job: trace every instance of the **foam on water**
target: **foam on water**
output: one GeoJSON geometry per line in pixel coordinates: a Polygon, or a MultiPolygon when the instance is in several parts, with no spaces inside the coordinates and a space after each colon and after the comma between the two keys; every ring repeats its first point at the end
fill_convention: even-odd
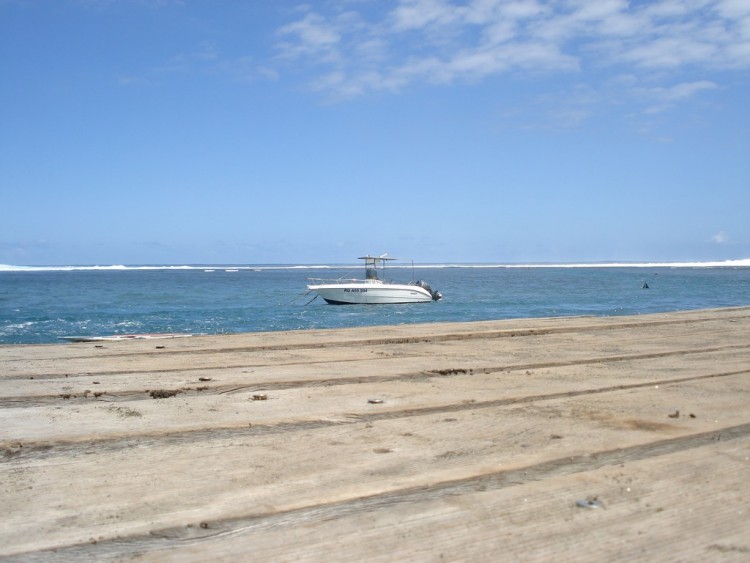
{"type": "MultiPolygon", "coordinates": [[[[494,269],[565,268],[689,268],[750,267],[750,258],[719,261],[663,262],[597,262],[575,263],[481,263],[389,264],[387,269],[407,269],[414,268],[427,269],[453,268],[494,269]]],[[[308,270],[331,269],[346,267],[356,267],[356,264],[314,265],[235,265],[231,264],[191,265],[43,265],[37,266],[0,264],[0,272],[103,271],[138,271],[161,270],[202,270],[206,272],[239,270],[252,271],[281,270],[308,270]]]]}

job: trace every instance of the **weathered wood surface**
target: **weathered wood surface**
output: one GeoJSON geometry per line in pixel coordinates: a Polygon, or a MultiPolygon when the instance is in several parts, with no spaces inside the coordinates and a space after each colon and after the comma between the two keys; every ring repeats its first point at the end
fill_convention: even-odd
{"type": "Polygon", "coordinates": [[[0,558],[24,560],[195,560],[322,561],[591,560],[697,561],[750,559],[750,307],[630,317],[546,319],[233,335],[182,339],[0,347],[0,558]],[[580,508],[576,501],[597,498],[602,508],[580,508]],[[179,391],[174,397],[152,399],[153,391],[179,391]]]}

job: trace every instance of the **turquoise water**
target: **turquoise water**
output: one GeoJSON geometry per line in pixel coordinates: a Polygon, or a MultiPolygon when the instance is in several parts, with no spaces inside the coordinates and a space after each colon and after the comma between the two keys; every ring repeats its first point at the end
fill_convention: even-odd
{"type": "Polygon", "coordinates": [[[304,295],[309,278],[361,277],[360,267],[224,266],[164,267],[117,267],[97,269],[30,268],[0,269],[0,343],[50,343],[69,335],[104,335],[152,332],[221,333],[347,327],[449,321],[466,321],[532,317],[591,315],[608,316],[732,306],[750,305],[750,267],[551,267],[443,266],[417,267],[391,268],[385,278],[403,282],[423,278],[444,295],[443,301],[422,304],[366,306],[331,306],[319,299],[305,305],[314,295],[304,295]]]}

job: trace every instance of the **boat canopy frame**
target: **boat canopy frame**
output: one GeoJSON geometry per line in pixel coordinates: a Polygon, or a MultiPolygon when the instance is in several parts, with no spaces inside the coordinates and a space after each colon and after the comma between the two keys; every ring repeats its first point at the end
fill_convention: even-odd
{"type": "Polygon", "coordinates": [[[377,283],[386,282],[385,273],[385,263],[388,261],[398,261],[403,262],[410,261],[412,268],[412,279],[404,285],[420,285],[415,280],[414,261],[412,260],[390,257],[385,254],[378,256],[374,256],[368,255],[359,257],[356,259],[365,261],[365,279],[340,277],[335,279],[319,278],[307,278],[309,281],[340,284],[353,283],[377,283]],[[378,273],[378,268],[380,268],[380,276],[378,273]]]}
{"type": "Polygon", "coordinates": [[[385,279],[385,261],[394,261],[398,260],[397,258],[389,257],[385,254],[382,255],[377,257],[369,255],[358,257],[359,260],[365,260],[365,278],[367,281],[374,280],[385,279]],[[382,277],[378,278],[378,267],[380,267],[382,277]]]}

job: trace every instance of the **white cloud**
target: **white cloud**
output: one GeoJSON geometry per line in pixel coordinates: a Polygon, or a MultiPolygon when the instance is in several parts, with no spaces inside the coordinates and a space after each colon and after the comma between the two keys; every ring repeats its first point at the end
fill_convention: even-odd
{"type": "Polygon", "coordinates": [[[685,100],[692,97],[698,93],[705,90],[712,90],[718,88],[718,85],[710,81],[696,81],[694,82],[682,83],[671,86],[640,89],[642,97],[653,102],[644,112],[650,114],[660,113],[673,107],[677,102],[685,100]]]}
{"type": "Polygon", "coordinates": [[[707,63],[716,59],[718,50],[717,45],[697,40],[687,36],[677,36],[673,37],[659,37],[628,49],[621,55],[623,62],[632,62],[640,66],[654,68],[675,68],[694,63],[707,63]]]}
{"type": "Polygon", "coordinates": [[[423,28],[436,25],[440,26],[455,23],[459,15],[459,10],[447,0],[404,0],[391,12],[392,25],[398,31],[404,31],[423,28]]]}
{"type": "MultiPolygon", "coordinates": [[[[335,12],[328,5],[305,6],[301,17],[279,29],[278,53],[288,62],[300,61],[319,75],[314,81],[316,88],[340,99],[378,90],[396,91],[418,82],[445,84],[465,80],[473,81],[512,71],[552,72],[577,72],[594,68],[641,75],[658,70],[677,73],[689,67],[693,71],[750,67],[750,3],[746,0],[660,0],[638,3],[621,0],[465,0],[399,0],[392,9],[367,11],[372,4],[343,3],[348,11],[335,12]],[[354,5],[360,12],[349,10],[354,5]]],[[[706,86],[680,91],[663,86],[663,103],[688,99],[706,86]]],[[[693,84],[708,83],[697,79],[693,84]]]]}
{"type": "Polygon", "coordinates": [[[750,17],[750,4],[745,0],[722,0],[717,3],[717,10],[726,17],[731,18],[743,18],[750,17]]]}
{"type": "Polygon", "coordinates": [[[285,56],[292,57],[308,56],[313,57],[322,57],[322,60],[327,60],[340,41],[342,35],[335,29],[335,24],[317,13],[308,12],[302,19],[284,26],[278,30],[278,34],[289,39],[279,44],[285,56]]]}
{"type": "Polygon", "coordinates": [[[718,87],[715,83],[708,81],[696,81],[698,82],[682,83],[662,90],[662,95],[665,99],[674,101],[684,99],[692,96],[696,93],[703,90],[714,89],[718,87]]]}
{"type": "Polygon", "coordinates": [[[717,244],[723,244],[729,242],[729,238],[725,232],[724,231],[720,231],[711,238],[712,242],[716,243],[717,244]]]}

